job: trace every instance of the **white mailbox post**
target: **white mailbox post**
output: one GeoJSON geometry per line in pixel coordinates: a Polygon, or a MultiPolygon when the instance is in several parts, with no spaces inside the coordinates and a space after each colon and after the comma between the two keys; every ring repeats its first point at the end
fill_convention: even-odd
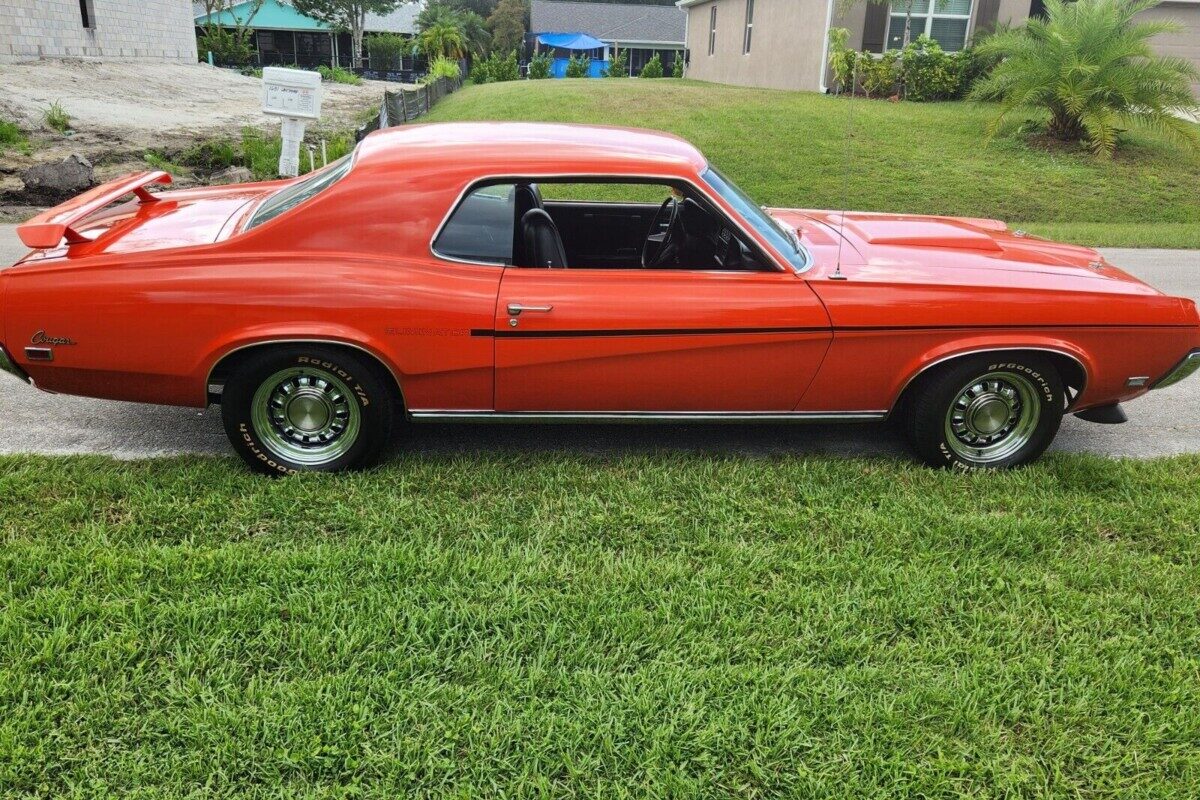
{"type": "Polygon", "coordinates": [[[319,120],[322,96],[321,79],[320,73],[314,72],[266,66],[263,70],[263,98],[262,109],[265,114],[281,117],[282,146],[279,164],[280,176],[293,177],[299,174],[299,151],[307,120],[319,120]]]}

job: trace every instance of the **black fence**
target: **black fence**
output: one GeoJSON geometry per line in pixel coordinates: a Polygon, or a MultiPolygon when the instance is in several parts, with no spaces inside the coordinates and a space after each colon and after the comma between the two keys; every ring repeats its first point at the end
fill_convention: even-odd
{"type": "Polygon", "coordinates": [[[416,89],[385,92],[378,115],[356,132],[356,138],[359,142],[368,134],[378,129],[400,125],[418,118],[428,113],[435,103],[447,95],[461,88],[463,82],[461,77],[456,79],[440,78],[416,89]]]}

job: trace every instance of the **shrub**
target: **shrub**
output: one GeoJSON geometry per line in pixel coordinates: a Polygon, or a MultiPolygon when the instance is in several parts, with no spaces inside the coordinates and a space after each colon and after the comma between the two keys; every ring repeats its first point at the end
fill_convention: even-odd
{"type": "Polygon", "coordinates": [[[640,73],[640,77],[645,78],[662,78],[664,74],[662,63],[659,55],[656,51],[651,58],[647,62],[640,73]]]}
{"type": "Polygon", "coordinates": [[[545,53],[538,53],[531,58],[528,67],[528,77],[533,80],[546,79],[551,78],[551,59],[549,55],[545,53]]]}
{"type": "Polygon", "coordinates": [[[247,66],[254,60],[255,50],[245,37],[235,35],[232,31],[217,27],[210,27],[197,36],[197,45],[199,57],[203,60],[207,60],[207,54],[211,51],[215,63],[226,66],[247,66]]]}
{"type": "Polygon", "coordinates": [[[1030,18],[1023,28],[993,35],[977,46],[981,57],[998,56],[1003,59],[988,75],[977,82],[969,95],[976,100],[1000,100],[1000,112],[989,128],[992,135],[1010,112],[1034,105],[1050,112],[1047,134],[1064,141],[1083,140],[1094,153],[1108,157],[1116,150],[1120,128],[1133,124],[1148,126],[1192,147],[1200,146],[1196,126],[1176,116],[1181,112],[1194,112],[1199,108],[1189,84],[1200,79],[1200,71],[1181,58],[1157,56],[1149,43],[1156,34],[1181,30],[1175,23],[1158,21],[1136,22],[1134,16],[1158,4],[1158,0],[1046,0],[1046,19],[1030,18]]]}
{"type": "Polygon", "coordinates": [[[317,70],[324,80],[343,84],[354,85],[361,85],[362,81],[361,77],[351,71],[338,66],[318,65],[317,70]]]}
{"type": "Polygon", "coordinates": [[[504,57],[500,57],[497,53],[493,53],[489,58],[493,60],[491,75],[493,81],[498,82],[519,80],[520,76],[519,61],[515,50],[504,57]]]}
{"type": "Polygon", "coordinates": [[[591,60],[586,56],[577,57],[573,55],[569,58],[565,73],[565,77],[570,78],[584,78],[589,76],[591,60]]]}
{"type": "Polygon", "coordinates": [[[684,73],[684,61],[682,53],[676,53],[675,57],[672,64],[672,78],[682,78],[684,73]]]}
{"type": "Polygon", "coordinates": [[[623,78],[629,76],[628,52],[615,48],[603,73],[603,77],[623,78]]]}
{"type": "Polygon", "coordinates": [[[905,99],[917,102],[950,99],[958,96],[961,76],[957,60],[944,52],[937,42],[923,33],[904,48],[900,57],[905,99]]]}
{"type": "Polygon", "coordinates": [[[61,133],[67,133],[70,129],[70,116],[61,105],[58,101],[54,101],[43,113],[43,121],[48,127],[61,133]]]}
{"type": "Polygon", "coordinates": [[[443,57],[437,57],[429,65],[429,70],[423,81],[427,83],[443,78],[456,81],[460,76],[461,70],[458,62],[454,60],[443,57]]]}
{"type": "Polygon", "coordinates": [[[410,52],[409,40],[404,37],[396,34],[377,34],[366,39],[366,45],[372,69],[381,70],[396,70],[401,68],[403,57],[410,52]]]}
{"type": "Polygon", "coordinates": [[[873,57],[871,53],[863,52],[857,59],[858,71],[863,90],[868,97],[888,97],[894,95],[899,77],[899,69],[900,55],[898,51],[891,50],[886,52],[878,58],[873,57]]]}
{"type": "Polygon", "coordinates": [[[845,28],[832,28],[829,32],[829,64],[838,93],[855,91],[854,82],[854,71],[858,53],[848,47],[850,32],[845,28]]]}

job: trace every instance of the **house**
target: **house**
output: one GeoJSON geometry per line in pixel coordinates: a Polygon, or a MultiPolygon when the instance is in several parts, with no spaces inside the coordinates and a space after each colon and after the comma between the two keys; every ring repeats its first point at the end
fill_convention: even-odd
{"type": "Polygon", "coordinates": [[[683,55],[687,14],[674,5],[653,5],[604,2],[587,2],[583,0],[532,0],[530,14],[531,39],[535,42],[541,34],[584,34],[603,43],[610,48],[619,48],[628,54],[630,74],[636,76],[655,53],[659,54],[668,75],[675,59],[683,55]]]}
{"type": "MultiPolygon", "coordinates": [[[[298,65],[302,67],[336,64],[350,68],[352,47],[350,34],[299,12],[284,0],[267,0],[254,12],[254,3],[247,1],[208,16],[203,2],[194,2],[194,24],[198,34],[205,25],[212,23],[228,29],[244,23],[254,31],[253,39],[259,65],[298,65]]],[[[416,18],[424,6],[421,2],[400,4],[394,11],[384,15],[367,13],[365,34],[390,33],[412,36],[416,34],[416,18]]]]}
{"type": "MultiPolygon", "coordinates": [[[[877,53],[902,46],[905,18],[904,7],[896,2],[892,7],[860,1],[842,14],[838,0],[678,0],[677,4],[687,15],[688,77],[708,81],[772,88],[825,91],[829,79],[827,61],[828,30],[840,27],[851,31],[850,47],[877,53]]],[[[1019,25],[1031,15],[1041,13],[1044,0],[914,0],[911,27],[913,37],[926,32],[950,53],[961,49],[977,31],[989,30],[999,24],[1019,25]]],[[[1169,0],[1141,14],[1143,20],[1173,19],[1187,27],[1183,33],[1158,36],[1154,43],[1161,53],[1188,58],[1200,67],[1200,0],[1169,0]]]]}
{"type": "Polygon", "coordinates": [[[40,58],[100,58],[195,63],[197,54],[189,0],[0,0],[0,61],[9,63],[40,58]]]}

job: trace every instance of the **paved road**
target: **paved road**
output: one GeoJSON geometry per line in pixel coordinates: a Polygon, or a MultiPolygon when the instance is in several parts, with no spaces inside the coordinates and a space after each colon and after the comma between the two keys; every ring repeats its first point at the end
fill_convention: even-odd
{"type": "MultiPolygon", "coordinates": [[[[424,452],[529,451],[611,452],[646,451],[713,451],[760,454],[784,453],[903,454],[903,442],[887,425],[806,426],[784,425],[727,426],[707,425],[667,426],[531,426],[413,425],[409,447],[424,452]]],[[[49,395],[0,376],[0,453],[100,453],[126,458],[185,453],[229,453],[216,406],[203,411],[49,395]]],[[[1053,448],[1064,451],[1142,457],[1200,451],[1200,381],[1200,376],[1126,405],[1131,421],[1121,426],[1094,425],[1068,416],[1053,448]]],[[[1200,251],[1134,250],[1105,250],[1108,258],[1163,290],[1200,300],[1200,251]]],[[[0,262],[9,264],[23,253],[12,226],[0,226],[0,262]]]]}

